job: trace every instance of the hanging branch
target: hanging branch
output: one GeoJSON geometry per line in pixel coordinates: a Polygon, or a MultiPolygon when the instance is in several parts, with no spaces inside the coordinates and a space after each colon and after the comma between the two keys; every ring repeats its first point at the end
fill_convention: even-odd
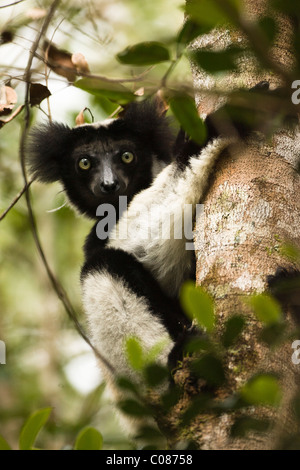
{"type": "Polygon", "coordinates": [[[22,196],[26,191],[29,186],[31,185],[34,180],[35,179],[32,179],[28,181],[21,190],[14,198],[7,208],[5,210],[0,216],[0,221],[2,221],[9,212],[17,203],[22,196]]]}
{"type": "Polygon", "coordinates": [[[75,311],[63,287],[53,273],[46,258],[44,251],[42,247],[38,232],[34,214],[30,199],[29,182],[27,176],[25,163],[26,143],[28,133],[30,125],[30,95],[31,69],[32,63],[41,40],[44,35],[57,8],[61,0],[54,0],[48,13],[44,20],[43,25],[31,47],[30,53],[24,75],[24,81],[26,85],[24,105],[25,105],[25,114],[24,127],[21,134],[20,143],[20,159],[23,177],[25,184],[24,189],[28,212],[29,220],[34,241],[46,270],[49,279],[58,297],[62,302],[67,313],[74,324],[76,329],[80,335],[90,346],[103,364],[112,372],[115,372],[111,365],[99,352],[91,343],[78,319],[75,311]]]}

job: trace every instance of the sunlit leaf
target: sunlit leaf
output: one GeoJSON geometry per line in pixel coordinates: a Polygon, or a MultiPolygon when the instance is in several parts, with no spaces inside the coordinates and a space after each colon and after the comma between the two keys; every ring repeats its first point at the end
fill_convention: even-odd
{"type": "Polygon", "coordinates": [[[117,58],[121,63],[126,64],[141,66],[151,65],[170,60],[170,55],[168,49],[162,44],[158,42],[144,42],[128,47],[121,52],[117,54],[117,58]]]}
{"type": "Polygon", "coordinates": [[[235,24],[235,18],[238,14],[240,10],[241,4],[241,0],[226,0],[223,7],[221,2],[214,0],[189,0],[186,5],[186,12],[193,20],[197,22],[201,25],[206,25],[212,28],[226,24],[231,23],[235,24]]]}
{"type": "Polygon", "coordinates": [[[138,339],[133,337],[132,338],[128,338],[126,342],[126,353],[128,361],[132,368],[136,370],[140,370],[144,367],[143,351],[142,347],[138,339]]]}
{"type": "Polygon", "coordinates": [[[0,435],[0,450],[11,450],[11,447],[10,446],[4,438],[0,435]]]}
{"type": "Polygon", "coordinates": [[[101,450],[103,445],[103,440],[102,436],[100,432],[94,428],[90,427],[86,427],[80,431],[76,439],[76,441],[74,447],[75,450],[101,450]]]}
{"type": "Polygon", "coordinates": [[[32,448],[34,444],[36,438],[39,432],[44,425],[47,421],[49,417],[51,412],[51,408],[45,408],[36,411],[28,418],[23,427],[20,434],[19,443],[20,450],[28,450],[32,448]]]}
{"type": "Polygon", "coordinates": [[[258,374],[250,379],[243,387],[240,393],[242,397],[247,403],[255,405],[262,405],[277,406],[280,402],[282,394],[278,379],[274,375],[270,374],[258,374]]]}
{"type": "Polygon", "coordinates": [[[205,328],[206,331],[210,332],[214,329],[215,321],[214,306],[212,298],[201,288],[196,286],[191,282],[187,282],[182,286],[180,299],[184,310],[188,316],[192,319],[196,319],[199,326],[205,328]]]}
{"type": "Polygon", "coordinates": [[[282,246],[281,251],[282,255],[294,261],[299,261],[300,259],[300,251],[298,247],[297,247],[293,244],[287,242],[282,246]]]}
{"type": "Polygon", "coordinates": [[[165,348],[169,343],[168,339],[162,339],[164,340],[157,341],[148,351],[144,352],[145,359],[145,363],[151,363],[155,362],[160,354],[165,348]]]}

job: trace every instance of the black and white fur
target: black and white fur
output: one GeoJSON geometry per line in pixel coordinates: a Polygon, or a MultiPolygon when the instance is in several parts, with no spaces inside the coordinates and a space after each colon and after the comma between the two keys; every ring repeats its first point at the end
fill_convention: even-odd
{"type": "Polygon", "coordinates": [[[90,332],[94,345],[120,375],[133,375],[124,353],[125,339],[132,336],[139,338],[146,351],[159,342],[165,344],[158,360],[165,363],[175,343],[185,335],[190,325],[178,302],[179,289],[184,281],[193,276],[193,253],[185,249],[185,239],[161,238],[161,224],[171,212],[173,224],[181,221],[185,203],[196,205],[201,199],[214,164],[225,144],[223,140],[215,140],[208,144],[197,157],[189,154],[197,148],[190,144],[176,145],[181,147],[175,158],[173,149],[175,140],[168,121],[155,101],[148,100],[141,103],[132,103],[121,118],[70,129],[65,125],[54,123],[44,125],[33,131],[28,154],[28,163],[31,173],[42,182],[60,181],[73,205],[84,215],[95,218],[97,207],[102,203],[109,203],[118,209],[118,197],[125,194],[128,198],[128,210],[123,214],[106,241],[99,240],[95,233],[96,224],[87,239],[85,246],[85,261],[81,274],[83,304],[88,319],[90,332]],[[134,233],[127,238],[120,238],[125,225],[129,227],[132,222],[140,227],[138,237],[134,233]],[[134,153],[134,161],[129,165],[122,164],[120,157],[126,150],[134,153]],[[89,171],[80,170],[78,163],[85,156],[92,162],[89,171]],[[110,179],[111,187],[105,187],[105,178],[110,179]],[[151,223],[150,237],[143,236],[149,229],[151,223]]]}
{"type": "Polygon", "coordinates": [[[116,119],[70,129],[62,124],[50,123],[33,131],[28,154],[28,163],[31,173],[42,182],[60,181],[73,205],[82,213],[95,219],[97,207],[102,203],[109,203],[118,209],[118,196],[127,195],[129,206],[123,214],[118,214],[119,219],[106,241],[97,239],[94,226],[85,244],[85,260],[81,273],[82,297],[92,342],[96,348],[113,368],[108,370],[103,363],[102,368],[108,382],[113,386],[117,375],[136,376],[128,364],[124,350],[125,342],[128,337],[137,337],[146,352],[160,343],[161,349],[157,361],[167,364],[176,346],[189,331],[190,322],[182,312],[178,299],[179,291],[183,282],[193,276],[193,252],[185,249],[186,238],[178,239],[172,236],[174,223],[182,223],[184,204],[191,204],[194,208],[201,201],[215,163],[228,143],[226,138],[217,138],[212,119],[207,119],[210,134],[207,145],[201,149],[193,144],[177,141],[175,147],[180,149],[174,154],[174,138],[167,119],[154,101],[131,104],[123,115],[116,119]],[[169,239],[161,236],[162,222],[171,214],[173,215],[169,239]],[[120,157],[129,150],[135,157],[130,165],[121,164],[120,157]],[[124,238],[123,234],[132,223],[139,225],[139,232],[124,238]],[[91,163],[89,171],[81,170],[78,165],[82,158],[88,158],[91,163]]]}
{"type": "MultiPolygon", "coordinates": [[[[162,345],[157,361],[167,364],[176,346],[189,331],[190,322],[182,312],[178,299],[180,288],[183,282],[193,276],[193,252],[185,249],[186,238],[161,237],[163,221],[172,215],[171,235],[175,223],[182,223],[184,204],[191,204],[194,210],[197,203],[201,202],[216,161],[228,144],[228,139],[219,137],[214,123],[220,124],[220,112],[207,118],[208,142],[200,149],[192,143],[176,143],[177,153],[173,151],[175,140],[167,119],[153,100],[131,104],[123,115],[116,119],[70,129],[62,124],[52,123],[42,126],[33,132],[28,153],[28,162],[31,173],[42,182],[60,181],[73,205],[83,214],[96,219],[96,208],[103,203],[111,203],[118,211],[118,196],[127,195],[129,207],[123,214],[117,214],[119,219],[105,241],[98,239],[95,232],[96,224],[87,238],[85,245],[85,260],[81,273],[82,296],[92,342],[96,348],[112,367],[101,366],[108,381],[113,387],[117,375],[137,378],[128,364],[124,350],[125,342],[128,337],[137,337],[146,352],[158,344],[162,345]],[[83,158],[88,158],[91,163],[88,172],[79,168],[78,163],[83,158]],[[129,152],[135,156],[130,164],[122,164],[121,157],[125,152],[129,152]],[[140,230],[123,237],[130,225],[135,224],[140,230]]],[[[238,133],[245,130],[237,127],[238,133]]]]}

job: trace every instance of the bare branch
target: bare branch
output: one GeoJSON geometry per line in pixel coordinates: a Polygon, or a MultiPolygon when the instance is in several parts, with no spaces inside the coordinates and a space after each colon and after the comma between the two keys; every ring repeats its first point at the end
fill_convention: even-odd
{"type": "Polygon", "coordinates": [[[25,97],[25,121],[20,140],[20,159],[25,186],[25,193],[29,219],[34,240],[39,253],[46,270],[49,279],[58,297],[63,304],[65,309],[81,337],[88,343],[100,360],[112,373],[114,370],[110,363],[106,360],[92,344],[86,334],[82,326],[79,322],[75,311],[63,287],[53,273],[50,267],[41,244],[38,232],[34,214],[31,202],[25,163],[25,154],[26,142],[30,124],[30,98],[29,91],[31,80],[31,69],[32,63],[41,40],[45,34],[48,27],[57,7],[59,6],[60,0],[54,0],[48,13],[44,20],[43,25],[34,42],[32,45],[24,76],[24,80],[26,84],[25,97]]]}
{"type": "Polygon", "coordinates": [[[30,185],[31,185],[34,180],[34,178],[30,180],[29,180],[27,184],[25,184],[23,188],[21,190],[14,198],[10,204],[7,208],[0,216],[0,221],[2,221],[9,212],[17,203],[22,196],[30,185]]]}
{"type": "Polygon", "coordinates": [[[15,2],[1,6],[0,5],[0,9],[13,6],[17,4],[21,3],[26,0],[16,0],[15,2]]]}

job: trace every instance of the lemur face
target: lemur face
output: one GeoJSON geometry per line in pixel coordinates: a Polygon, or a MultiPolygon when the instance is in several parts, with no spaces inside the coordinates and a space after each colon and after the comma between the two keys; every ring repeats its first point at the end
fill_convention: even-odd
{"type": "MultiPolygon", "coordinates": [[[[61,170],[61,181],[71,202],[84,213],[91,217],[95,218],[97,207],[103,203],[118,206],[119,196],[127,196],[129,201],[136,192],[142,189],[148,184],[148,179],[151,174],[151,160],[148,152],[139,140],[132,135],[122,135],[120,128],[117,136],[112,128],[100,126],[96,128],[88,125],[86,129],[81,128],[79,132],[86,131],[85,139],[79,138],[70,153],[63,159],[61,170]]],[[[78,134],[80,129],[76,130],[73,134],[78,134]]]]}
{"type": "Polygon", "coordinates": [[[81,213],[91,218],[96,218],[96,211],[99,205],[104,203],[113,205],[117,210],[119,203],[119,196],[127,196],[129,202],[136,193],[149,186],[159,171],[171,161],[174,138],[167,121],[155,108],[153,103],[149,102],[131,104],[121,117],[97,123],[78,126],[72,129],[62,124],[54,123],[43,125],[32,132],[30,145],[28,151],[28,162],[30,171],[39,181],[46,182],[61,181],[70,201],[81,213]]]}
{"type": "Polygon", "coordinates": [[[138,165],[136,150],[131,142],[125,141],[116,142],[112,141],[100,142],[95,141],[91,143],[80,146],[75,149],[72,155],[75,170],[79,178],[86,183],[87,187],[96,198],[105,198],[119,194],[125,194],[130,184],[135,167],[138,165]]]}

